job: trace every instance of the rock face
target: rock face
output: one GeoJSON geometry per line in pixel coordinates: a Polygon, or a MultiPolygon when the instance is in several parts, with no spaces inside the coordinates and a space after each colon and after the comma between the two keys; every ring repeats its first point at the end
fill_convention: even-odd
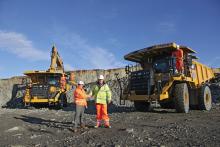
{"type": "MultiPolygon", "coordinates": [[[[121,80],[122,84],[122,89],[126,82],[127,80],[125,70],[124,68],[117,68],[119,69],[101,70],[81,70],[66,72],[68,73],[72,72],[75,76],[75,81],[77,81],[81,80],[85,82],[85,88],[89,91],[96,82],[98,77],[100,74],[104,75],[106,83],[108,84],[111,89],[112,93],[112,98],[114,105],[120,105],[120,88],[119,83],[116,77],[116,75],[121,80]]],[[[73,100],[72,97],[73,90],[68,92],[68,102],[71,103],[72,103],[73,100]]],[[[131,103],[127,102],[126,105],[131,105],[131,103]]]]}
{"type": "Polygon", "coordinates": [[[115,74],[118,74],[119,77],[122,78],[126,76],[125,69],[123,68],[117,68],[117,69],[101,70],[100,69],[94,70],[82,70],[70,71],[66,73],[70,73],[70,72],[74,74],[75,76],[75,81],[83,80],[86,84],[95,82],[96,80],[97,82],[97,78],[100,74],[104,75],[105,79],[105,81],[113,80],[117,79],[116,78],[115,74]]]}
{"type": "MultiPolygon", "coordinates": [[[[97,80],[97,78],[100,74],[104,75],[105,79],[105,80],[109,85],[112,91],[113,99],[114,104],[119,105],[119,99],[120,93],[119,84],[117,80],[116,79],[116,74],[118,74],[118,78],[125,81],[126,74],[124,68],[117,68],[119,69],[99,70],[83,70],[71,71],[67,72],[67,74],[71,72],[74,73],[75,77],[75,81],[77,81],[81,80],[85,82],[85,86],[88,90],[94,85],[97,80]]],[[[4,79],[0,80],[0,107],[7,105],[7,106],[12,107],[20,107],[22,104],[22,99],[25,93],[25,84],[24,84],[27,79],[27,77],[23,76],[25,77],[15,77],[8,79],[4,79]]],[[[73,99],[72,96],[73,90],[72,90],[68,92],[68,102],[72,104],[73,99]]]]}
{"type": "Polygon", "coordinates": [[[22,87],[23,80],[24,82],[24,77],[12,77],[14,78],[6,79],[1,79],[0,82],[0,107],[5,105],[11,101],[13,99],[18,99],[16,100],[20,101],[24,93],[25,88],[24,85],[22,87]]]}

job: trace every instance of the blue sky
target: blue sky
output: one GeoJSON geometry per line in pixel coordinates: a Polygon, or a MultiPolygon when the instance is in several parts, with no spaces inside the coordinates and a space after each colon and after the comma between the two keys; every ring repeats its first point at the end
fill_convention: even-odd
{"type": "Polygon", "coordinates": [[[128,63],[122,58],[126,54],[132,51],[156,44],[160,43],[175,42],[179,44],[188,46],[197,51],[201,62],[213,67],[220,67],[220,0],[121,0],[0,0],[0,78],[5,78],[17,75],[21,75],[26,70],[44,70],[48,68],[50,63],[50,53],[52,45],[55,44],[64,62],[65,70],[80,69],[106,68],[122,67],[128,63]]]}

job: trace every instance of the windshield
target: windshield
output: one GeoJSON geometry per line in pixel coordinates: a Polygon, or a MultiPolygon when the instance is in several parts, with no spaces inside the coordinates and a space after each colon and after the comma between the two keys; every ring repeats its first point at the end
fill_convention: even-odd
{"type": "Polygon", "coordinates": [[[58,85],[59,83],[59,77],[55,76],[52,76],[47,78],[48,84],[53,85],[58,85]]]}
{"type": "Polygon", "coordinates": [[[59,75],[55,75],[41,74],[34,74],[36,75],[32,75],[31,78],[32,83],[40,84],[44,84],[43,85],[45,84],[54,85],[59,85],[60,76],[59,75]]]}
{"type": "Polygon", "coordinates": [[[169,72],[169,64],[168,60],[164,59],[161,59],[154,62],[154,68],[157,74],[158,73],[164,73],[169,72]]]}

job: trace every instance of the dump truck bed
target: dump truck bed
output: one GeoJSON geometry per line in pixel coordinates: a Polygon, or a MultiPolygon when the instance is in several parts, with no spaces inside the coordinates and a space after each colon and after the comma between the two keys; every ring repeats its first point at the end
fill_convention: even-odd
{"type": "Polygon", "coordinates": [[[175,43],[166,43],[168,44],[164,44],[156,45],[141,49],[130,53],[124,56],[124,59],[127,60],[135,62],[141,62],[144,57],[151,57],[161,55],[165,55],[163,54],[169,53],[173,51],[177,50],[178,47],[182,49],[184,52],[191,53],[196,53],[195,51],[188,47],[184,46],[180,46],[175,43]]]}
{"type": "Polygon", "coordinates": [[[192,77],[193,81],[197,88],[198,87],[202,85],[202,84],[207,82],[214,78],[215,78],[215,76],[213,70],[214,69],[212,69],[207,66],[200,63],[196,61],[193,61],[194,67],[194,69],[192,69],[192,77]]]}

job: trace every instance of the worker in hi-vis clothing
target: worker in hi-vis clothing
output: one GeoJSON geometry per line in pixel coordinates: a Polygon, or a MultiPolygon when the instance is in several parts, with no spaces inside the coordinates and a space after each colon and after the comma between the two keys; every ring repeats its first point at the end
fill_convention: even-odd
{"type": "Polygon", "coordinates": [[[80,124],[81,128],[86,128],[84,121],[84,112],[86,107],[87,109],[87,98],[91,97],[90,96],[86,94],[86,93],[83,88],[84,84],[84,82],[79,80],[78,85],[75,91],[74,90],[74,95],[76,107],[75,118],[75,125],[74,132],[78,132],[77,131],[78,124],[80,124]]]}
{"type": "Polygon", "coordinates": [[[60,86],[62,91],[65,91],[66,87],[66,79],[65,74],[62,74],[62,77],[60,79],[60,86]]]}
{"type": "Polygon", "coordinates": [[[183,50],[178,47],[180,46],[177,46],[177,50],[176,50],[172,52],[172,56],[176,59],[176,61],[175,65],[178,72],[179,73],[183,73],[184,69],[183,53],[183,50]]]}
{"type": "Polygon", "coordinates": [[[111,92],[109,86],[105,83],[103,75],[100,75],[96,84],[92,89],[91,92],[92,97],[96,98],[95,99],[96,107],[97,117],[97,122],[95,128],[97,128],[101,126],[101,121],[104,120],[104,126],[107,128],[111,128],[109,121],[108,111],[107,107],[109,106],[107,105],[111,103],[111,92]]]}

